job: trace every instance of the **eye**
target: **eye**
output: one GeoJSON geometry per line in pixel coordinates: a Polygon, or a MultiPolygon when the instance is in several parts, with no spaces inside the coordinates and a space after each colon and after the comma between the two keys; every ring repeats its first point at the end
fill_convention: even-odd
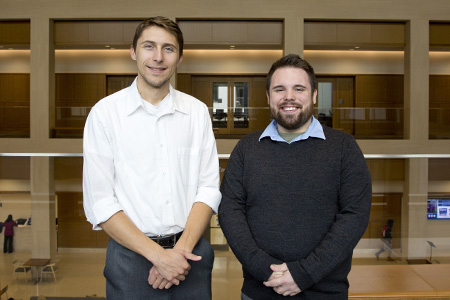
{"type": "Polygon", "coordinates": [[[151,44],[145,44],[142,46],[146,49],[150,49],[153,48],[153,45],[151,44]]]}
{"type": "Polygon", "coordinates": [[[167,52],[174,52],[175,51],[174,47],[168,46],[163,49],[167,52]]]}

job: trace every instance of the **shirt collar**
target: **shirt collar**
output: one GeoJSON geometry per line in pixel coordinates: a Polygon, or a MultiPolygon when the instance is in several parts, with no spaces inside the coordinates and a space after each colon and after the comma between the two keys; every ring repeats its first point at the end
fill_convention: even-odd
{"type": "MultiPolygon", "coordinates": [[[[319,138],[324,140],[326,139],[323,130],[323,128],[319,121],[312,115],[312,121],[306,132],[300,135],[294,139],[289,143],[292,143],[301,140],[305,140],[310,137],[319,138]]],[[[279,134],[277,130],[277,124],[274,119],[266,128],[259,138],[259,141],[264,138],[268,137],[274,141],[281,142],[286,142],[279,134]]]]}
{"type": "MultiPolygon", "coordinates": [[[[131,115],[134,112],[140,107],[144,108],[143,100],[137,88],[137,77],[130,86],[128,91],[127,104],[127,115],[131,115]]],[[[174,88],[169,84],[169,92],[168,97],[169,95],[170,109],[171,112],[178,111],[185,114],[189,114],[189,110],[186,104],[182,100],[180,96],[174,88]]]]}

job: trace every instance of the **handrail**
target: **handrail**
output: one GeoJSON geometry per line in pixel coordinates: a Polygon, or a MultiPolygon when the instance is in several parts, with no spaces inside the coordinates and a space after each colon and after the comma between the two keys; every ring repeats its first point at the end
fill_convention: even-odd
{"type": "MultiPolygon", "coordinates": [[[[450,158],[450,154],[364,154],[365,159],[388,158],[392,159],[397,158],[450,158]]],[[[0,153],[0,158],[1,156],[10,157],[81,157],[84,155],[81,153],[0,153]]],[[[218,159],[229,159],[230,154],[218,154],[218,159]]]]}

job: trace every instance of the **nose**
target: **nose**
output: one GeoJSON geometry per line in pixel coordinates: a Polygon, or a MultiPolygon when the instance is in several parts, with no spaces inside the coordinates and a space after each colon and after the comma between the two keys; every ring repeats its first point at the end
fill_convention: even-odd
{"type": "Polygon", "coordinates": [[[153,60],[156,62],[162,62],[163,60],[163,56],[162,49],[157,49],[154,51],[153,60]]]}
{"type": "Polygon", "coordinates": [[[293,91],[289,89],[287,91],[286,89],[285,95],[285,99],[288,100],[293,100],[294,98],[294,91],[293,91]]]}

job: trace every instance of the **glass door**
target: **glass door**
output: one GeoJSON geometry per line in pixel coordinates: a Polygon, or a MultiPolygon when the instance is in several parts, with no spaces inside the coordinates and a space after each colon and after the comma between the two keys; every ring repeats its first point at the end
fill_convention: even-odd
{"type": "Polygon", "coordinates": [[[249,120],[249,108],[251,100],[251,78],[227,77],[228,78],[218,77],[211,77],[211,81],[213,105],[213,127],[218,134],[244,134],[250,132],[249,120]]]}
{"type": "Polygon", "coordinates": [[[222,82],[212,82],[213,94],[213,128],[218,128],[222,129],[228,127],[228,102],[229,94],[228,81],[222,82]]]}

